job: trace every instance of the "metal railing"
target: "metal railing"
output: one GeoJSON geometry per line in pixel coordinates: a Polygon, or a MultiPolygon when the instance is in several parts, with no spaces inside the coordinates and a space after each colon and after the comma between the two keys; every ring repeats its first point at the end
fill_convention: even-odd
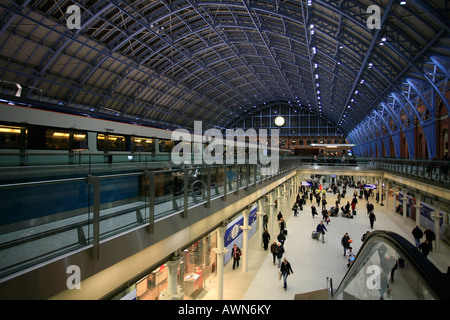
{"type": "Polygon", "coordinates": [[[202,204],[209,208],[211,200],[221,196],[225,200],[228,194],[250,186],[256,187],[262,182],[296,168],[296,164],[290,161],[281,161],[278,172],[268,175],[262,175],[262,166],[249,164],[216,166],[202,166],[172,170],[146,170],[139,172],[82,177],[6,184],[0,185],[0,201],[2,205],[2,216],[0,220],[0,279],[35,265],[92,245],[94,258],[98,256],[100,242],[114,236],[146,226],[149,233],[153,233],[155,222],[175,214],[180,214],[183,218],[187,218],[190,207],[202,204]]]}

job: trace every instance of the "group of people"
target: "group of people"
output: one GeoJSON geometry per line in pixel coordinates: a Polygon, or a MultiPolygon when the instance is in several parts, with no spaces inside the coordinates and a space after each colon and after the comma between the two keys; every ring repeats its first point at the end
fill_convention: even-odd
{"type": "MultiPolygon", "coordinates": [[[[277,216],[279,231],[277,238],[278,242],[274,240],[270,246],[270,251],[273,258],[273,264],[278,266],[279,280],[283,279],[283,288],[287,290],[287,277],[294,272],[288,260],[284,257],[285,251],[286,231],[286,223],[280,211],[277,216]]],[[[318,207],[322,204],[322,219],[317,226],[315,231],[318,235],[317,239],[325,243],[325,233],[328,232],[324,222],[328,224],[330,217],[330,213],[326,209],[327,202],[325,194],[321,195],[322,192],[316,193],[314,189],[310,194],[311,203],[315,195],[318,207]]],[[[423,233],[419,227],[415,227],[412,232],[417,248],[427,257],[432,248],[432,243],[435,239],[434,232],[429,228],[423,233]],[[425,241],[421,241],[425,234],[425,241]]],[[[353,241],[350,237],[348,233],[345,233],[341,240],[341,244],[344,250],[343,254],[347,259],[347,267],[350,267],[354,260],[356,255],[351,245],[353,241]]],[[[365,197],[367,201],[366,207],[371,229],[373,229],[376,220],[373,203],[369,201],[370,191],[360,189],[361,194],[360,198],[365,197]]],[[[352,201],[352,202],[347,201],[347,204],[341,208],[346,215],[350,216],[356,215],[356,205],[358,202],[356,189],[352,201]]],[[[303,195],[298,194],[294,205],[292,209],[294,212],[294,216],[298,216],[298,209],[302,210],[308,198],[306,189],[303,195]]],[[[267,220],[265,220],[264,226],[265,230],[262,235],[262,239],[264,250],[268,250],[271,237],[267,229],[267,220]]],[[[233,268],[238,267],[241,254],[240,250],[235,244],[232,251],[233,263],[233,268]]],[[[311,210],[312,216],[318,215],[316,207],[312,203],[311,210]]],[[[363,243],[371,231],[368,231],[361,236],[361,240],[363,243]]],[[[338,207],[341,196],[336,202],[336,209],[338,207]]]]}
{"type": "Polygon", "coordinates": [[[412,230],[412,234],[415,240],[415,244],[418,249],[422,252],[425,257],[428,257],[428,255],[433,249],[432,243],[435,239],[435,234],[431,229],[429,226],[424,232],[417,226],[412,230]],[[425,239],[422,243],[421,240],[425,234],[425,239]]]}

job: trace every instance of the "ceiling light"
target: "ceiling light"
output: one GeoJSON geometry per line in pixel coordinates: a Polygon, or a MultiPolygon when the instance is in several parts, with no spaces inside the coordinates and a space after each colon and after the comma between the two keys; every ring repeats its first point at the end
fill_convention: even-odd
{"type": "Polygon", "coordinates": [[[383,42],[387,40],[387,39],[388,38],[384,37],[381,39],[383,42]]]}
{"type": "Polygon", "coordinates": [[[285,119],[281,116],[279,116],[275,118],[275,125],[279,127],[283,126],[285,122],[285,119]]]}
{"type": "Polygon", "coordinates": [[[400,1],[400,5],[406,5],[407,4],[406,1],[400,1]]]}

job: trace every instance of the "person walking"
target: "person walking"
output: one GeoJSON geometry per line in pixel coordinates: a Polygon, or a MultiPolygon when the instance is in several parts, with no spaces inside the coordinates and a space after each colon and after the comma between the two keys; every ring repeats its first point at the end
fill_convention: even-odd
{"type": "Polygon", "coordinates": [[[324,224],[323,226],[323,221],[320,221],[320,222],[317,227],[316,230],[319,234],[319,238],[317,239],[319,239],[321,235],[322,237],[322,243],[324,243],[324,237],[325,231],[327,231],[326,227],[325,226],[324,224]]]}
{"type": "Polygon", "coordinates": [[[281,265],[280,270],[281,274],[283,278],[283,287],[286,291],[287,287],[287,278],[292,272],[292,274],[294,273],[289,262],[288,262],[286,258],[285,257],[281,265]]]}
{"type": "Polygon", "coordinates": [[[376,222],[376,217],[373,211],[373,210],[369,213],[369,217],[371,229],[373,229],[373,226],[375,220],[376,222]]]}
{"type": "Polygon", "coordinates": [[[278,262],[278,268],[280,268],[281,262],[282,257],[285,251],[283,246],[279,243],[278,243],[276,251],[276,254],[278,262]]]}
{"type": "Polygon", "coordinates": [[[231,252],[231,255],[233,259],[233,270],[237,267],[239,267],[239,263],[241,254],[242,254],[240,248],[235,244],[234,243],[233,248],[231,252]]]}
{"type": "Polygon", "coordinates": [[[350,238],[348,234],[349,233],[344,233],[346,234],[342,237],[341,241],[341,245],[342,245],[344,249],[344,254],[342,255],[346,256],[347,252],[347,251],[350,247],[350,241],[349,243],[350,238]]]}
{"type": "Polygon", "coordinates": [[[273,258],[273,263],[275,266],[275,263],[277,252],[276,252],[278,247],[276,242],[274,241],[270,247],[270,250],[272,254],[273,258]]]}
{"type": "Polygon", "coordinates": [[[415,240],[416,249],[417,248],[419,248],[420,244],[420,240],[423,236],[423,232],[422,231],[419,227],[420,226],[416,226],[412,231],[412,234],[415,240]]]}
{"type": "Polygon", "coordinates": [[[268,244],[270,240],[270,234],[269,234],[267,229],[266,229],[263,234],[262,236],[262,240],[264,245],[264,250],[267,250],[268,248],[268,244]]]}
{"type": "Polygon", "coordinates": [[[435,234],[431,229],[429,226],[426,231],[424,233],[425,236],[427,241],[429,242],[430,250],[431,252],[433,249],[433,242],[435,239],[435,234]]]}
{"type": "Polygon", "coordinates": [[[284,241],[285,243],[286,238],[283,232],[280,232],[278,236],[277,235],[277,240],[280,242],[283,247],[284,245],[284,241]]]}
{"type": "Polygon", "coordinates": [[[312,204],[311,208],[311,212],[313,219],[315,215],[318,215],[316,207],[315,208],[314,204],[312,204]]]}
{"type": "Polygon", "coordinates": [[[428,240],[426,240],[420,244],[419,247],[419,251],[420,249],[425,257],[426,259],[429,253],[432,249],[431,244],[428,240]]]}
{"type": "Polygon", "coordinates": [[[356,256],[351,247],[349,247],[349,249],[347,251],[347,256],[348,262],[347,267],[349,268],[353,262],[355,258],[355,256],[356,256]]]}

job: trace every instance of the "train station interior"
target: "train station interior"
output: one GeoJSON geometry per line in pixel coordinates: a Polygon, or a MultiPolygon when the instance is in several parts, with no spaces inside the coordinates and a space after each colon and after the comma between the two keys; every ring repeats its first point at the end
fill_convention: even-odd
{"type": "Polygon", "coordinates": [[[368,300],[448,300],[450,296],[450,189],[448,131],[450,124],[450,2],[439,0],[262,0],[105,0],[6,0],[0,3],[0,300],[169,300],[173,301],[368,300]]]}

